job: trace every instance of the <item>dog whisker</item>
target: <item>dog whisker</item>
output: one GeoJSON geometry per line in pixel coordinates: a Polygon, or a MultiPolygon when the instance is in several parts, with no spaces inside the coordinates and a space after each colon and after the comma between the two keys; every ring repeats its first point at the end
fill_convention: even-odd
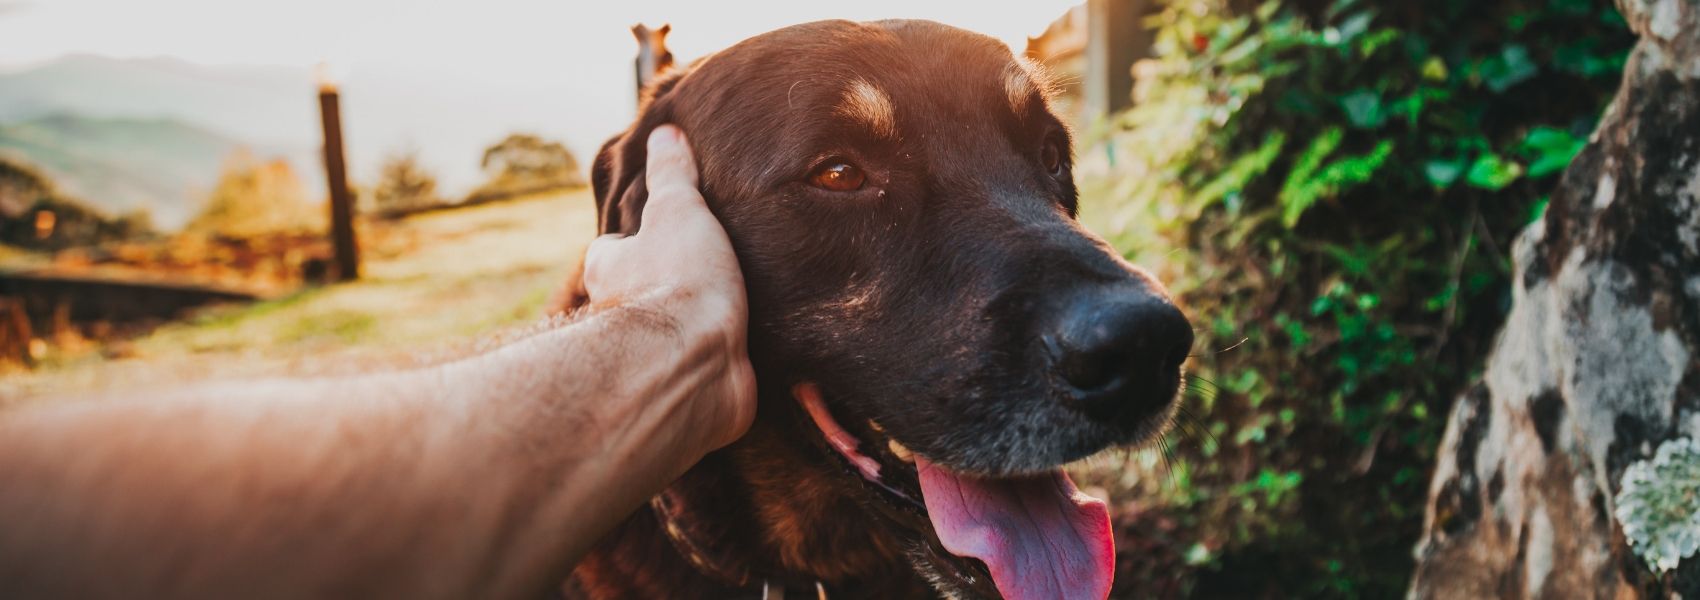
{"type": "Polygon", "coordinates": [[[1194,374],[1188,373],[1186,377],[1188,381],[1187,387],[1190,389],[1207,389],[1217,391],[1221,389],[1220,385],[1210,379],[1194,374]],[[1194,386],[1208,386],[1208,388],[1194,386]]]}
{"type": "Polygon", "coordinates": [[[1191,433],[1193,438],[1200,434],[1210,439],[1211,443],[1219,447],[1220,441],[1199,416],[1189,410],[1183,405],[1177,409],[1178,422],[1181,426],[1182,430],[1191,433]]]}
{"type": "Polygon", "coordinates": [[[1175,454],[1173,443],[1166,438],[1159,444],[1164,470],[1165,484],[1171,489],[1177,487],[1177,482],[1174,468],[1175,454]]]}

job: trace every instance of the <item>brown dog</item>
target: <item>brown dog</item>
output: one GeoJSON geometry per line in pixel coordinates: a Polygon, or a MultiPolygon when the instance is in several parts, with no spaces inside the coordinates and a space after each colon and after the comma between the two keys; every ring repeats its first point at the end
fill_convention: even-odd
{"type": "Polygon", "coordinates": [[[751,316],[750,349],[760,388],[759,416],[746,438],[708,457],[602,542],[576,569],[563,592],[574,598],[747,598],[777,588],[814,595],[817,584],[832,598],[919,598],[924,597],[1095,598],[1107,594],[1114,562],[1104,503],[1079,494],[1057,467],[1113,446],[1141,443],[1161,434],[1172,414],[1192,331],[1161,286],[1078,225],[1067,128],[1050,112],[1041,78],[994,39],[926,21],[890,21],[862,24],[834,20],[786,28],[747,40],[657,83],[633,128],[603,146],[592,171],[603,232],[635,232],[645,198],[645,139],[664,122],[681,125],[699,157],[703,195],[730,235],[747,280],[751,316]]]}

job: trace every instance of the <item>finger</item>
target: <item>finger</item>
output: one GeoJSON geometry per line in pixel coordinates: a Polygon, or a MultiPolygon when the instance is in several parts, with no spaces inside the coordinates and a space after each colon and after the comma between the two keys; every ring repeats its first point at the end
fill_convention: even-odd
{"type": "Polygon", "coordinates": [[[583,262],[584,268],[583,275],[587,293],[594,294],[604,272],[609,269],[618,269],[618,264],[627,244],[622,243],[627,237],[623,234],[613,233],[596,237],[586,249],[583,262]]]}
{"type": "Polygon", "coordinates": [[[659,191],[664,191],[674,186],[687,188],[695,192],[698,186],[698,173],[694,157],[682,132],[674,125],[663,125],[653,130],[648,139],[648,152],[646,170],[646,186],[652,195],[659,191]]]}

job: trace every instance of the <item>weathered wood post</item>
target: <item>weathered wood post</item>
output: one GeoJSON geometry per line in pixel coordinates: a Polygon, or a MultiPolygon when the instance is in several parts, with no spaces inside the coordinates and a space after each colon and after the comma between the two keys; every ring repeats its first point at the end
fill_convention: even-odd
{"type": "Polygon", "coordinates": [[[1108,115],[1131,106],[1134,81],[1132,70],[1134,63],[1149,54],[1154,34],[1143,22],[1154,6],[1150,0],[1089,0],[1087,4],[1088,16],[1087,55],[1084,91],[1086,113],[1089,118],[1108,115]]]}
{"type": "Polygon", "coordinates": [[[329,204],[335,271],[332,280],[337,281],[351,281],[359,278],[358,246],[353,223],[353,202],[347,180],[340,117],[339,94],[335,83],[321,70],[318,88],[323,128],[325,169],[330,200],[329,204]]]}

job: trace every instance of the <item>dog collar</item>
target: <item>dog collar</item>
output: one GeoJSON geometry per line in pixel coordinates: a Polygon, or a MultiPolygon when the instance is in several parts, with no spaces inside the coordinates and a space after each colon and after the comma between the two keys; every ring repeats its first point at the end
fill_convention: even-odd
{"type": "MultiPolygon", "coordinates": [[[[771,580],[763,580],[761,600],[784,600],[786,596],[786,589],[782,583],[771,580]]],[[[829,600],[823,584],[817,581],[814,586],[816,592],[815,597],[818,600],[829,600]]]]}
{"type": "Polygon", "coordinates": [[[695,520],[682,517],[686,510],[686,503],[679,493],[670,488],[651,498],[650,505],[663,531],[677,552],[687,560],[698,571],[725,584],[742,588],[751,582],[751,572],[745,563],[731,558],[731,552],[720,541],[724,537],[696,530],[695,520]]]}
{"type": "Polygon", "coordinates": [[[664,533],[678,553],[683,557],[699,572],[726,585],[758,591],[762,600],[784,600],[788,597],[827,600],[825,586],[819,581],[806,582],[775,577],[754,578],[747,564],[731,557],[731,549],[717,542],[717,537],[701,531],[691,525],[692,520],[684,517],[686,503],[681,495],[671,488],[651,498],[650,506],[664,533]],[[808,594],[811,587],[814,593],[808,594]]]}

